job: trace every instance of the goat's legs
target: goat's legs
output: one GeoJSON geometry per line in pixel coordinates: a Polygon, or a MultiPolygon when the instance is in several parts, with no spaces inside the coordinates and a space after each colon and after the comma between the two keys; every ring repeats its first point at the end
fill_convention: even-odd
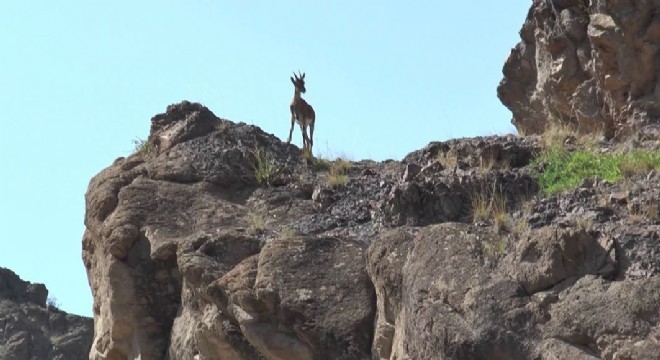
{"type": "Polygon", "coordinates": [[[308,149],[309,143],[309,139],[307,135],[307,126],[306,126],[302,124],[300,126],[302,134],[303,140],[303,149],[304,151],[308,149]]]}
{"type": "Polygon", "coordinates": [[[310,154],[312,153],[313,141],[314,126],[314,122],[313,122],[309,124],[309,126],[310,132],[308,142],[309,140],[309,150],[310,154]]]}
{"type": "Polygon", "coordinates": [[[295,123],[295,116],[293,112],[292,111],[291,119],[291,123],[290,132],[288,137],[287,144],[291,142],[292,138],[292,135],[295,123]]]}

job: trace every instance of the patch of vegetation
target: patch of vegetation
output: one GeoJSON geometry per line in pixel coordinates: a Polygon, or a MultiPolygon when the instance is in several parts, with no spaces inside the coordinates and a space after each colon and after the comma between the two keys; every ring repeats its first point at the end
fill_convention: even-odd
{"type": "Polygon", "coordinates": [[[589,231],[593,229],[595,223],[593,218],[591,217],[583,216],[579,216],[573,220],[574,225],[577,229],[581,229],[587,231],[589,231]]]}
{"type": "Polygon", "coordinates": [[[506,251],[509,245],[509,241],[506,237],[500,236],[490,243],[485,241],[481,243],[481,249],[484,256],[488,259],[492,260],[496,259],[505,254],[506,251]]]}
{"type": "Polygon", "coordinates": [[[312,169],[316,172],[329,171],[331,166],[330,161],[327,160],[323,158],[314,158],[312,161],[312,169]]]}
{"type": "Polygon", "coordinates": [[[481,155],[480,160],[480,168],[485,171],[490,171],[496,169],[505,170],[510,168],[510,161],[508,158],[502,159],[498,159],[495,154],[491,151],[487,151],[481,155]]]}
{"type": "Polygon", "coordinates": [[[337,174],[329,173],[327,176],[327,181],[329,186],[336,188],[344,186],[348,183],[348,176],[344,174],[337,174]]]}
{"type": "Polygon", "coordinates": [[[541,165],[543,169],[542,173],[537,174],[537,179],[542,190],[547,194],[552,194],[566,189],[578,187],[583,180],[591,178],[599,178],[607,181],[614,182],[620,178],[620,172],[613,155],[599,154],[589,150],[578,150],[573,152],[569,152],[558,146],[553,146],[533,162],[533,166],[541,165]]]}
{"type": "Polygon", "coordinates": [[[441,152],[437,154],[436,160],[439,161],[445,168],[449,168],[456,167],[458,163],[458,156],[455,154],[449,154],[449,152],[441,152]]]}
{"type": "Polygon", "coordinates": [[[547,194],[553,194],[563,190],[575,188],[586,179],[597,178],[611,182],[615,182],[623,178],[645,172],[654,169],[660,169],[660,151],[643,150],[643,149],[628,152],[610,153],[602,153],[594,149],[583,149],[570,152],[559,146],[553,146],[541,154],[531,165],[535,168],[542,168],[541,172],[537,174],[537,179],[542,190],[547,194]]]}
{"type": "Polygon", "coordinates": [[[495,209],[493,212],[493,224],[497,233],[501,234],[510,232],[512,227],[511,224],[511,220],[505,206],[501,209],[495,209]]]}
{"type": "Polygon", "coordinates": [[[344,173],[344,174],[348,172],[352,167],[351,163],[343,158],[340,157],[333,161],[330,170],[331,172],[344,173]]]}
{"type": "Polygon", "coordinates": [[[222,133],[226,133],[229,127],[229,123],[227,120],[219,119],[213,123],[213,125],[214,129],[222,133]]]}
{"type": "Polygon", "coordinates": [[[520,237],[529,232],[531,228],[531,226],[527,220],[523,218],[518,218],[515,222],[511,229],[512,234],[516,237],[520,237]]]}
{"type": "Polygon", "coordinates": [[[480,159],[480,167],[482,170],[489,171],[493,169],[496,163],[496,160],[493,154],[489,152],[489,153],[482,155],[480,159]]]}
{"type": "Polygon", "coordinates": [[[61,305],[60,304],[56,297],[49,296],[47,299],[46,303],[48,307],[49,308],[57,310],[59,310],[61,305]]]}
{"type": "Polygon", "coordinates": [[[314,160],[314,157],[310,149],[305,148],[305,149],[302,150],[302,158],[309,162],[314,160]]]}
{"type": "Polygon", "coordinates": [[[261,148],[256,148],[252,151],[253,161],[253,168],[254,174],[256,181],[260,184],[264,184],[270,186],[274,176],[276,168],[276,164],[273,155],[269,152],[261,148]]]}
{"type": "Polygon", "coordinates": [[[143,155],[147,155],[151,153],[153,150],[154,146],[152,142],[148,140],[145,140],[140,138],[136,138],[132,141],[134,145],[134,153],[138,153],[143,155]]]}
{"type": "Polygon", "coordinates": [[[266,228],[267,222],[267,218],[263,214],[257,213],[250,213],[247,218],[248,229],[247,229],[250,234],[256,235],[262,233],[266,228]]]}
{"type": "Polygon", "coordinates": [[[484,192],[479,192],[471,196],[471,200],[472,218],[474,222],[487,221],[490,215],[490,209],[488,197],[484,192]]]}
{"type": "Polygon", "coordinates": [[[564,145],[567,139],[577,137],[577,133],[571,126],[554,123],[551,123],[544,131],[541,135],[541,144],[544,148],[549,149],[560,146],[564,145]]]}
{"type": "Polygon", "coordinates": [[[328,185],[335,188],[345,186],[348,182],[348,172],[352,167],[351,163],[341,158],[337,158],[336,160],[331,163],[329,168],[329,172],[327,176],[328,185]]]}
{"type": "Polygon", "coordinates": [[[634,202],[629,203],[627,207],[629,212],[629,221],[637,223],[644,221],[649,221],[654,223],[660,221],[660,201],[654,198],[644,202],[634,202]]]}
{"type": "Polygon", "coordinates": [[[651,151],[639,149],[620,154],[619,162],[619,166],[622,176],[628,178],[639,174],[646,173],[654,169],[660,169],[660,151],[651,151]]]}
{"type": "Polygon", "coordinates": [[[296,230],[289,226],[286,226],[280,230],[279,235],[281,239],[290,239],[294,238],[297,235],[296,230]]]}
{"type": "Polygon", "coordinates": [[[386,160],[382,163],[385,169],[390,172],[397,172],[401,170],[403,166],[400,162],[393,160],[389,159],[391,160],[386,160]]]}
{"type": "Polygon", "coordinates": [[[493,189],[483,189],[475,191],[471,196],[472,217],[474,222],[487,221],[492,221],[498,230],[507,230],[509,227],[509,218],[507,209],[506,200],[501,192],[493,187],[493,189]]]}

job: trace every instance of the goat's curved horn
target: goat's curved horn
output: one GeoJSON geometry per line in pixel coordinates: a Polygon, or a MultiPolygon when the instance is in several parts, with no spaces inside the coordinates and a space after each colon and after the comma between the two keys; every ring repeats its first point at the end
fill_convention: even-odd
{"type": "Polygon", "coordinates": [[[293,75],[295,80],[296,79],[297,81],[298,77],[298,74],[297,76],[294,70],[293,75]]]}

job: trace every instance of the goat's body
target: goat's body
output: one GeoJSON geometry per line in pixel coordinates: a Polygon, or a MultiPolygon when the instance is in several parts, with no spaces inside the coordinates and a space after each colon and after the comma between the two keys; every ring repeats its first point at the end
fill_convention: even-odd
{"type": "Polygon", "coordinates": [[[313,136],[315,120],[315,112],[312,106],[307,103],[300,95],[300,93],[296,88],[294,95],[294,97],[290,105],[291,117],[291,126],[288,140],[287,143],[291,141],[293,129],[296,122],[299,124],[302,132],[303,140],[303,150],[309,151],[311,154],[313,143],[313,136]],[[307,130],[308,126],[310,130],[308,138],[307,134],[307,130]]]}

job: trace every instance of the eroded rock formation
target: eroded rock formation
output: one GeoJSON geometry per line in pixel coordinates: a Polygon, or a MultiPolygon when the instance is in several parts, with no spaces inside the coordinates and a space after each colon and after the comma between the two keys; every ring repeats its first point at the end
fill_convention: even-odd
{"type": "Polygon", "coordinates": [[[657,124],[660,114],[660,89],[658,85],[660,70],[660,0],[534,0],[526,20],[520,32],[521,41],[512,51],[503,69],[504,77],[498,89],[498,97],[513,113],[512,123],[524,134],[540,133],[551,124],[568,125],[584,133],[602,131],[609,137],[619,134],[635,134],[644,135],[641,129],[650,124],[657,124]]]}
{"type": "Polygon", "coordinates": [[[43,284],[34,284],[22,280],[13,272],[4,268],[0,268],[0,359],[7,360],[35,360],[40,359],[63,360],[78,360],[87,359],[93,336],[93,326],[91,318],[68,314],[47,303],[48,291],[43,284]]]}
{"type": "Polygon", "coordinates": [[[83,241],[83,257],[94,296],[95,336],[90,359],[458,359],[653,359],[660,351],[660,280],[658,199],[660,188],[657,173],[639,175],[624,185],[586,182],[576,190],[549,197],[537,195],[538,187],[528,165],[539,146],[534,138],[494,137],[435,142],[397,162],[351,161],[345,186],[331,186],[327,166],[303,159],[300,151],[253,126],[218,119],[202,105],[184,102],[153,118],[148,147],[116,162],[92,179],[87,194],[86,230],[83,241]],[[473,213],[479,199],[490,199],[496,191],[506,206],[506,222],[490,218],[475,221],[473,213]],[[261,184],[256,181],[254,168],[260,160],[271,169],[261,184]]]}

